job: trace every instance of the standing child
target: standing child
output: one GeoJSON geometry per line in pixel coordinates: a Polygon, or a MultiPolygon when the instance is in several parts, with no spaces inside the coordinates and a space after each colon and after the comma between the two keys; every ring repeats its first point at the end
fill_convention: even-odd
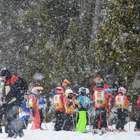
{"type": "Polygon", "coordinates": [[[57,132],[58,131],[62,130],[63,125],[64,121],[64,114],[65,110],[64,107],[64,103],[63,98],[64,100],[63,94],[64,96],[64,91],[62,87],[60,86],[55,88],[57,89],[55,90],[56,94],[53,99],[54,101],[55,112],[56,118],[56,122],[54,128],[57,132]]]}
{"type": "Polygon", "coordinates": [[[78,122],[76,126],[76,131],[82,132],[86,132],[85,128],[86,130],[87,116],[87,111],[90,107],[90,100],[86,95],[86,88],[82,87],[80,89],[79,95],[80,94],[78,98],[77,99],[80,105],[80,107],[78,109],[79,113],[79,117],[78,122]]]}
{"type": "Polygon", "coordinates": [[[126,90],[124,87],[120,87],[118,90],[118,94],[115,98],[115,99],[114,103],[117,108],[117,115],[118,121],[116,125],[116,129],[121,132],[125,132],[124,127],[124,126],[126,122],[125,119],[126,121],[127,113],[127,109],[126,108],[129,104],[129,102],[126,95],[125,96],[126,90]]]}
{"type": "Polygon", "coordinates": [[[91,95],[91,99],[92,98],[94,102],[95,112],[95,116],[93,124],[93,133],[104,133],[106,132],[107,124],[107,120],[106,115],[107,111],[106,109],[108,105],[109,99],[108,94],[105,90],[105,88],[103,80],[96,80],[95,82],[96,86],[92,89],[94,92],[95,93],[91,95]]]}
{"type": "Polygon", "coordinates": [[[28,97],[28,105],[31,110],[32,108],[33,116],[33,123],[31,128],[32,130],[36,129],[40,129],[40,117],[38,108],[39,108],[38,100],[38,96],[36,95],[38,95],[40,91],[38,87],[34,87],[32,90],[32,92],[28,97]]]}
{"type": "Polygon", "coordinates": [[[19,118],[22,122],[23,120],[23,129],[26,129],[28,126],[28,120],[30,117],[31,115],[32,117],[32,109],[28,108],[28,104],[27,97],[28,99],[28,94],[26,94],[24,95],[24,99],[23,103],[22,103],[20,108],[19,109],[19,118]]]}
{"type": "Polygon", "coordinates": [[[135,127],[134,131],[140,131],[140,96],[139,94],[137,102],[138,110],[137,115],[138,115],[135,127]]]}
{"type": "Polygon", "coordinates": [[[72,90],[71,89],[67,89],[65,92],[64,102],[65,112],[64,125],[63,130],[69,131],[73,131],[75,128],[75,116],[76,114],[75,107],[79,106],[78,105],[78,103],[74,96],[74,94],[72,90]]]}

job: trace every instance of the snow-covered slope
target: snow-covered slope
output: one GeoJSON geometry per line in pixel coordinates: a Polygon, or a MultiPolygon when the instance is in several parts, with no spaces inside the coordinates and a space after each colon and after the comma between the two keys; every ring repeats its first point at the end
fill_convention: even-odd
{"type": "MultiPolygon", "coordinates": [[[[43,124],[43,128],[45,128],[45,130],[30,130],[31,125],[30,124],[27,130],[24,130],[25,136],[21,138],[18,137],[17,140],[120,140],[139,140],[140,138],[140,132],[135,132],[133,131],[135,124],[135,122],[131,122],[130,125],[130,131],[129,128],[129,124],[126,125],[125,128],[128,132],[120,132],[122,133],[114,132],[109,132],[101,136],[97,135],[93,135],[91,132],[85,133],[76,132],[62,131],[57,132],[53,130],[54,123],[43,124]]],[[[14,139],[12,138],[6,138],[7,136],[7,134],[3,133],[1,134],[0,135],[0,140],[1,140],[14,139]]],[[[89,129],[88,125],[87,128],[88,129],[89,129]]]]}

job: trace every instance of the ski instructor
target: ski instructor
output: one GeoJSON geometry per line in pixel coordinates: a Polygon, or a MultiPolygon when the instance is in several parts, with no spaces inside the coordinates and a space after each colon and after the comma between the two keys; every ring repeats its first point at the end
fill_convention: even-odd
{"type": "Polygon", "coordinates": [[[0,69],[0,75],[1,77],[4,81],[4,90],[3,94],[5,99],[3,101],[6,105],[7,103],[7,115],[8,131],[8,137],[16,137],[17,135],[22,136],[24,135],[22,129],[21,130],[22,126],[20,125],[20,121],[18,117],[18,113],[21,102],[22,97],[21,96],[20,84],[19,79],[17,76],[11,74],[9,70],[5,68],[1,68],[3,69],[0,69]]]}

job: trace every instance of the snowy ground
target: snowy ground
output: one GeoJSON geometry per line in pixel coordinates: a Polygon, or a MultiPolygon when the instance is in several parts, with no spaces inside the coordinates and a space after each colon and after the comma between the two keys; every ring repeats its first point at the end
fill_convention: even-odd
{"type": "MultiPolygon", "coordinates": [[[[86,133],[75,132],[61,131],[57,132],[53,130],[54,123],[48,123],[46,126],[44,123],[44,126],[45,130],[30,130],[31,125],[30,124],[27,130],[24,130],[25,136],[21,138],[19,137],[18,136],[17,140],[93,140],[120,140],[118,139],[125,140],[139,140],[140,138],[140,132],[135,132],[133,131],[135,124],[135,122],[131,122],[130,125],[130,131],[129,128],[129,124],[126,125],[125,128],[128,132],[120,132],[122,133],[114,132],[109,132],[101,136],[97,135],[98,134],[94,135],[90,132],[86,133]]],[[[0,140],[12,139],[14,138],[6,138],[7,136],[7,134],[3,133],[1,134],[0,135],[0,140]]],[[[88,129],[89,129],[88,125],[87,128],[88,129]]]]}

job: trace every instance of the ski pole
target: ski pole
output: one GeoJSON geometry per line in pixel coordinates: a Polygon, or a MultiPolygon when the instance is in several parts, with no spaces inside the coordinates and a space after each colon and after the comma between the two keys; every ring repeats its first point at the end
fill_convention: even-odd
{"type": "Polygon", "coordinates": [[[116,120],[118,120],[115,115],[114,112],[111,111],[111,112],[116,120]]]}
{"type": "Polygon", "coordinates": [[[89,127],[90,133],[92,131],[91,124],[91,114],[90,110],[88,112],[87,110],[88,113],[88,117],[89,127]]]}
{"type": "Polygon", "coordinates": [[[73,125],[73,131],[75,131],[75,126],[74,117],[72,113],[72,117],[73,125]]]}

